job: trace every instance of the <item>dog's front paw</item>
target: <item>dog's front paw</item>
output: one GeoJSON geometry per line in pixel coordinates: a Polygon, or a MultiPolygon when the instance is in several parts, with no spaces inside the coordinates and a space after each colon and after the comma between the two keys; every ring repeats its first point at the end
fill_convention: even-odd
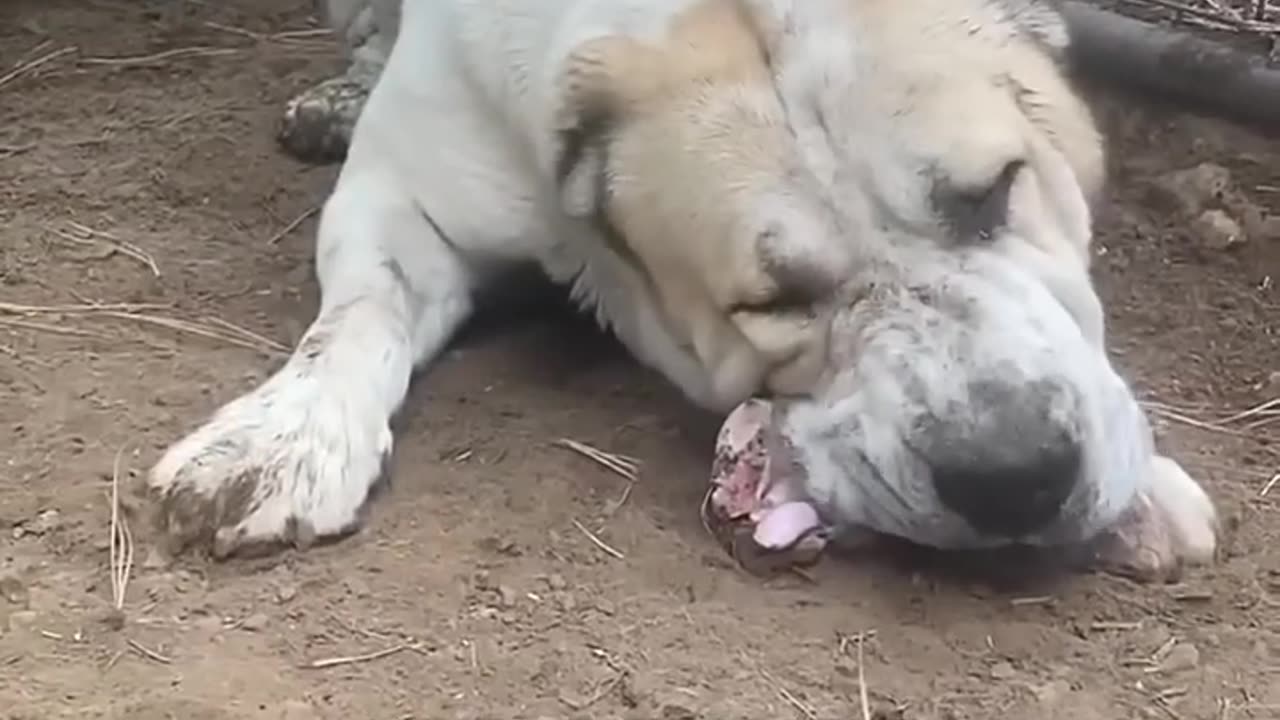
{"type": "Polygon", "coordinates": [[[1157,455],[1150,464],[1151,480],[1116,524],[1094,541],[1094,561],[1100,570],[1144,581],[1172,581],[1179,577],[1184,567],[1209,563],[1216,554],[1219,525],[1214,505],[1202,488],[1173,460],[1157,455]]]}
{"type": "Polygon", "coordinates": [[[318,540],[346,535],[358,527],[359,515],[390,454],[393,439],[387,421],[370,402],[320,381],[285,370],[256,390],[224,406],[207,423],[168,449],[149,474],[148,485],[159,501],[158,519],[172,553],[196,544],[207,547],[217,557],[265,552],[290,544],[304,549],[318,540]]]}
{"type": "Polygon", "coordinates": [[[345,157],[355,124],[362,110],[369,93],[369,82],[366,78],[344,75],[324,81],[302,92],[287,103],[280,125],[277,138],[284,149],[297,159],[307,163],[324,164],[342,161],[345,157]]]}

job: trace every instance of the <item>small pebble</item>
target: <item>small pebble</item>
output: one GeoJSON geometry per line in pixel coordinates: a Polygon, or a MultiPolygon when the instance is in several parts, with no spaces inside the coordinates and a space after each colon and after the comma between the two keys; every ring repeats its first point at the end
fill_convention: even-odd
{"type": "Polygon", "coordinates": [[[1194,669],[1199,666],[1200,654],[1196,646],[1187,642],[1178,642],[1169,652],[1160,665],[1161,670],[1167,672],[1176,672],[1194,669]]]}
{"type": "Polygon", "coordinates": [[[115,608],[111,608],[101,615],[99,621],[111,631],[119,631],[123,629],[126,623],[126,615],[122,610],[115,608]]]}
{"type": "Polygon", "coordinates": [[[291,584],[284,585],[277,589],[276,598],[280,604],[285,604],[290,602],[296,598],[298,591],[296,586],[291,584]]]}
{"type": "Polygon", "coordinates": [[[159,570],[166,569],[172,564],[172,560],[163,553],[158,547],[153,546],[148,549],[146,556],[143,561],[142,568],[150,570],[159,570]]]}
{"type": "Polygon", "coordinates": [[[362,579],[356,578],[348,578],[343,581],[344,587],[348,593],[358,598],[363,598],[368,597],[371,593],[369,586],[362,579]]]}
{"type": "Polygon", "coordinates": [[[254,613],[245,618],[240,624],[240,628],[250,632],[258,632],[264,629],[268,624],[270,620],[268,616],[262,613],[254,613]]]}
{"type": "Polygon", "coordinates": [[[1062,701],[1071,691],[1070,684],[1064,680],[1057,680],[1035,687],[1034,692],[1039,702],[1044,705],[1055,705],[1062,701]]]}
{"type": "MultiPolygon", "coordinates": [[[[1272,371],[1268,376],[1265,382],[1261,388],[1270,391],[1280,391],[1280,371],[1272,371]]],[[[1280,579],[1280,572],[1276,572],[1277,579],[1280,579]]]]}
{"type": "Polygon", "coordinates": [[[697,716],[695,712],[685,707],[674,704],[667,704],[662,707],[660,714],[661,720],[697,720],[697,716]]]}
{"type": "Polygon", "coordinates": [[[59,511],[52,509],[41,512],[31,521],[14,526],[12,530],[14,539],[19,539],[27,535],[41,536],[57,530],[62,527],[62,523],[59,511]]]}
{"type": "Polygon", "coordinates": [[[278,716],[280,720],[318,720],[321,716],[311,704],[302,701],[290,700],[281,704],[278,716]]]}
{"type": "Polygon", "coordinates": [[[7,603],[25,608],[29,602],[29,594],[27,589],[22,581],[16,577],[12,576],[4,576],[0,578],[0,598],[3,598],[7,603]]]}
{"type": "Polygon", "coordinates": [[[10,613],[8,619],[8,626],[11,631],[25,631],[33,629],[36,624],[38,617],[38,613],[30,610],[23,610],[10,613]]]}
{"type": "Polygon", "coordinates": [[[1013,678],[1016,674],[1016,670],[1013,665],[1007,662],[1001,662],[994,665],[991,669],[991,678],[998,680],[1007,680],[1013,678]]]}

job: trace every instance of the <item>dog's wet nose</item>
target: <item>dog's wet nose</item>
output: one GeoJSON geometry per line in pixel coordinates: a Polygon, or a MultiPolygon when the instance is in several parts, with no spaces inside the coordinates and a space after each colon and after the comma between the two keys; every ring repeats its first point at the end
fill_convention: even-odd
{"type": "Polygon", "coordinates": [[[1032,391],[985,392],[974,393],[975,411],[969,416],[973,423],[938,423],[929,430],[925,457],[930,466],[934,488],[943,504],[968,522],[976,531],[990,536],[1016,540],[1043,530],[1055,520],[1082,477],[1083,453],[1080,441],[1063,417],[1051,411],[1054,401],[1061,401],[1061,390],[1048,391],[1042,386],[1032,391]]]}

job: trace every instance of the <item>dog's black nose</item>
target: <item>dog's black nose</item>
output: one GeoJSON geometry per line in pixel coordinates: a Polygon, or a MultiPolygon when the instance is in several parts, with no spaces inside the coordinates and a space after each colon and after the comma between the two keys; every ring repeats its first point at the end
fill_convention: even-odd
{"type": "Polygon", "coordinates": [[[1043,529],[1056,519],[1079,479],[1081,465],[1079,447],[1073,443],[1047,450],[1023,462],[998,465],[981,464],[937,466],[933,468],[933,483],[942,503],[969,522],[974,529],[983,534],[1011,539],[1021,538],[1043,529]]]}
{"type": "Polygon", "coordinates": [[[1014,540],[1036,533],[1053,523],[1082,477],[1082,449],[1076,433],[1049,409],[1062,389],[1040,387],[1031,392],[991,392],[989,388],[971,396],[978,405],[965,414],[970,422],[934,424],[925,454],[931,468],[933,485],[942,504],[963,518],[980,534],[1014,540]]]}

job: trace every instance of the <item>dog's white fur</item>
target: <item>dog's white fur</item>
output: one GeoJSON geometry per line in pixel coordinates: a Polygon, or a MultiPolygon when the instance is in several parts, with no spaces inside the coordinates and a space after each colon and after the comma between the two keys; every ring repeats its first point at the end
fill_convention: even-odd
{"type": "Polygon", "coordinates": [[[809,494],[846,524],[874,527],[945,547],[988,543],[940,503],[910,442],[917,418],[934,418],[961,435],[990,421],[965,384],[998,375],[1012,385],[1053,381],[1063,391],[1041,397],[1048,420],[1076,431],[1084,448],[1083,478],[1065,505],[1065,520],[1028,541],[1067,542],[1096,534],[1142,495],[1172,517],[1180,558],[1205,559],[1215,549],[1216,519],[1207,495],[1171,460],[1152,454],[1147,423],[1106,357],[1101,306],[1089,278],[1091,203],[1103,190],[1103,148],[1090,117],[1055,61],[1068,40],[1054,12],[1035,0],[460,0],[330,0],[355,44],[378,27],[350,30],[353,18],[391,17],[399,34],[356,126],[345,164],[321,219],[316,259],[323,299],[316,319],[283,369],[172,447],[153,470],[150,484],[164,495],[169,530],[181,539],[209,538],[218,553],[279,539],[302,543],[351,530],[393,444],[388,421],[405,396],[412,369],[434,359],[472,309],[472,295],[509,263],[532,260],[589,306],[632,352],[704,407],[726,411],[756,392],[788,399],[778,419],[807,470],[809,494]],[[990,207],[983,200],[998,193],[999,225],[967,227],[990,207]]]}

